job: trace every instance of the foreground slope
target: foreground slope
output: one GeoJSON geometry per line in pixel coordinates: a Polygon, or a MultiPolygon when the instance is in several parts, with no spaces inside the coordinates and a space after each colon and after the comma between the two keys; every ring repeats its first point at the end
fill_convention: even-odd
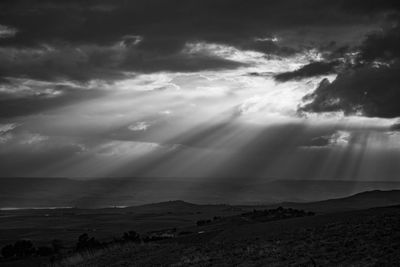
{"type": "Polygon", "coordinates": [[[400,220],[400,206],[395,207],[377,208],[360,211],[338,213],[270,222],[242,225],[238,225],[212,232],[206,232],[192,236],[151,245],[140,245],[120,247],[104,251],[100,254],[76,261],[64,262],[66,266],[232,266],[400,266],[400,220]]]}

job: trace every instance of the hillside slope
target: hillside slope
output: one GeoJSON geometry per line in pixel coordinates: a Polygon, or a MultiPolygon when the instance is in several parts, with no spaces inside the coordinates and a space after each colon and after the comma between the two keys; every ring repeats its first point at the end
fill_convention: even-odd
{"type": "Polygon", "coordinates": [[[207,232],[167,242],[120,247],[112,249],[75,261],[65,261],[65,266],[157,266],[304,266],[398,266],[400,262],[400,223],[398,219],[400,215],[400,207],[370,209],[361,211],[340,213],[311,217],[297,218],[280,221],[233,226],[212,232],[207,232]]]}
{"type": "Polygon", "coordinates": [[[377,190],[359,193],[345,198],[331,199],[322,201],[307,203],[282,203],[281,205],[285,207],[289,207],[308,210],[310,211],[327,213],[325,212],[332,212],[352,210],[358,210],[377,207],[383,207],[387,206],[400,205],[400,190],[391,190],[387,191],[377,190]]]}

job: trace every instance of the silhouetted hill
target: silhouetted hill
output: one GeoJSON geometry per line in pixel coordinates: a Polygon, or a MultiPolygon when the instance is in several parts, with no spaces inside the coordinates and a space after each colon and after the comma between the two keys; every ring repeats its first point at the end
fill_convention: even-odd
{"type": "Polygon", "coordinates": [[[281,206],[289,208],[293,208],[323,213],[339,212],[344,211],[368,209],[378,207],[383,207],[400,205],[400,190],[390,190],[388,191],[376,190],[358,193],[344,198],[331,199],[320,201],[304,203],[288,202],[279,203],[272,205],[258,205],[254,206],[252,205],[246,206],[216,205],[202,205],[190,203],[180,200],[170,201],[129,207],[126,208],[138,212],[151,211],[156,212],[197,211],[202,210],[219,209],[223,208],[228,209],[240,208],[241,207],[245,209],[252,208],[256,209],[271,208],[269,207],[275,208],[281,206]]]}
{"type": "Polygon", "coordinates": [[[394,190],[386,191],[378,190],[374,190],[356,194],[345,198],[333,199],[315,202],[307,203],[282,203],[282,206],[295,208],[299,208],[317,212],[331,212],[353,210],[358,210],[379,207],[391,206],[400,205],[400,190],[394,190]]]}

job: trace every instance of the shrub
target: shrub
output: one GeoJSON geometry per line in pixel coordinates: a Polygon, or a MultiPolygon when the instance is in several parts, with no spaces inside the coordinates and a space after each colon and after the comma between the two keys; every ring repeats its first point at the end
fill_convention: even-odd
{"type": "Polygon", "coordinates": [[[211,220],[200,220],[196,222],[197,226],[201,226],[206,225],[211,223],[211,220]]]}
{"type": "Polygon", "coordinates": [[[80,251],[97,249],[102,247],[101,243],[98,241],[93,237],[89,238],[88,234],[86,233],[83,234],[78,237],[78,241],[76,245],[76,251],[80,251]]]}
{"type": "Polygon", "coordinates": [[[54,252],[55,253],[59,253],[61,250],[62,249],[64,248],[62,241],[58,239],[54,239],[53,241],[52,239],[51,245],[54,252]]]}
{"type": "Polygon", "coordinates": [[[40,248],[39,246],[36,252],[37,255],[42,256],[49,256],[53,254],[54,252],[53,248],[52,248],[48,246],[41,246],[40,248]]]}
{"type": "Polygon", "coordinates": [[[35,250],[33,244],[30,240],[19,240],[14,244],[14,248],[16,256],[19,258],[25,257],[29,256],[33,254],[35,250]]]}
{"type": "Polygon", "coordinates": [[[1,251],[2,256],[5,258],[10,258],[14,256],[15,256],[15,250],[13,245],[11,244],[4,246],[1,251]]]}
{"type": "Polygon", "coordinates": [[[140,243],[141,239],[139,234],[137,232],[133,231],[129,231],[124,233],[122,238],[124,241],[128,241],[138,243],[140,243]]]}

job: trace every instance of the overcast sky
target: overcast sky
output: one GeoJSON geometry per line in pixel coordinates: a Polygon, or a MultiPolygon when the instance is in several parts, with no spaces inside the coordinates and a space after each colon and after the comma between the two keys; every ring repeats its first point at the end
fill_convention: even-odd
{"type": "Polygon", "coordinates": [[[226,179],[239,176],[246,180],[269,179],[315,179],[394,180],[400,176],[400,40],[400,1],[379,0],[262,0],[117,0],[111,1],[51,0],[1,0],[0,5],[0,176],[61,177],[118,177],[125,176],[170,177],[188,177],[192,179],[226,179]]]}

